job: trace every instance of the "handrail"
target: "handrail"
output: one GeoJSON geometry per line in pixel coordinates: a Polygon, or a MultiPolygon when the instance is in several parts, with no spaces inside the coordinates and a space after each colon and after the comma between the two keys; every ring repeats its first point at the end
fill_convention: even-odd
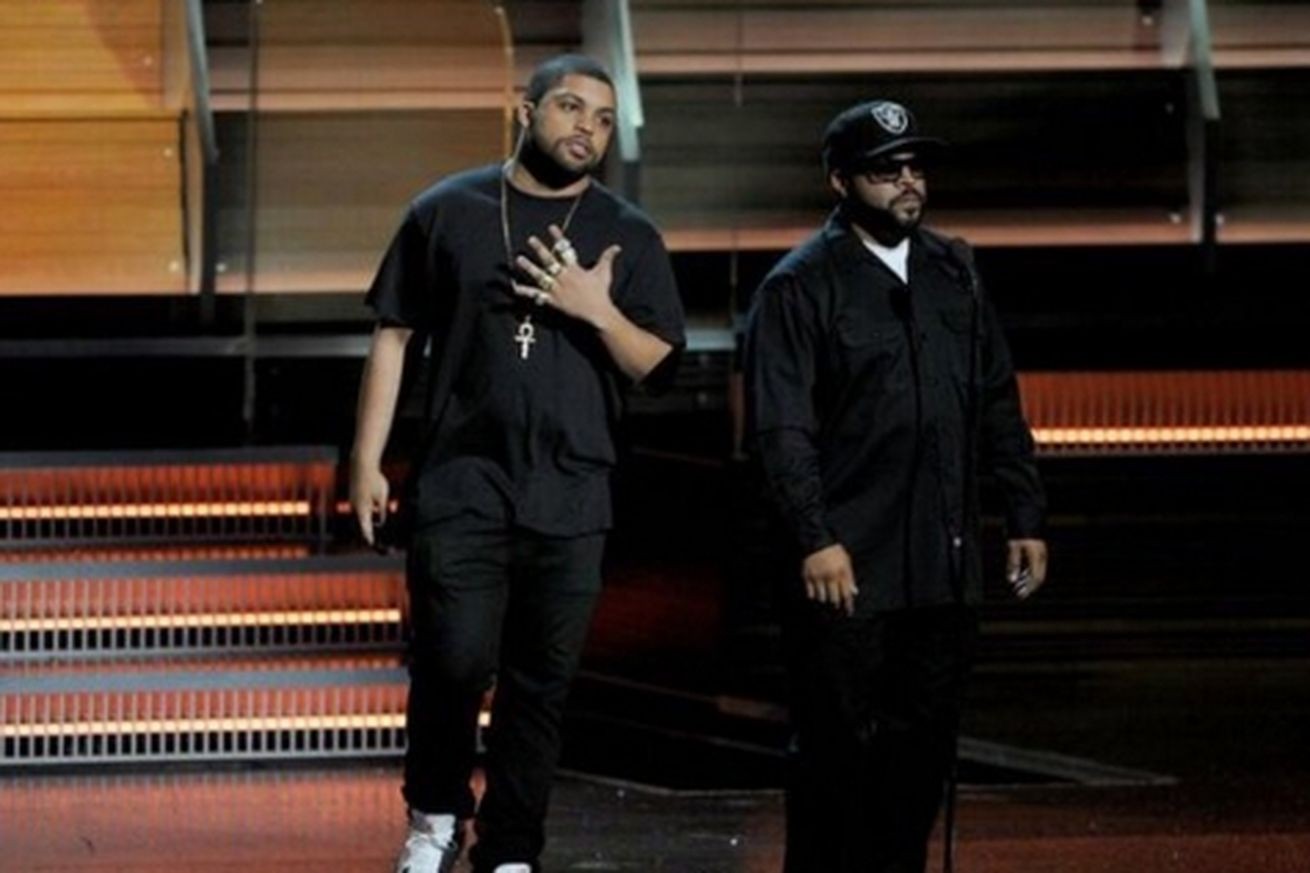
{"type": "Polygon", "coordinates": [[[1217,82],[1213,56],[1213,37],[1210,21],[1207,0],[1189,0],[1189,12],[1191,24],[1192,67],[1198,87],[1203,118],[1208,121],[1220,121],[1220,106],[1217,82]]]}
{"type": "Polygon", "coordinates": [[[640,130],[644,125],[644,112],[639,84],[631,13],[629,0],[615,0],[615,54],[614,73],[621,103],[625,110],[620,114],[619,135],[620,156],[627,163],[634,163],[640,160],[640,130]]]}
{"type": "Polygon", "coordinates": [[[1189,70],[1188,87],[1187,133],[1189,158],[1188,181],[1190,220],[1193,239],[1203,248],[1203,260],[1208,274],[1213,271],[1219,218],[1217,193],[1218,175],[1217,143],[1221,109],[1212,48],[1213,40],[1206,0],[1167,0],[1164,10],[1165,28],[1162,45],[1168,65],[1189,70]]]}
{"type": "Polygon", "coordinates": [[[584,49],[607,66],[614,82],[619,107],[617,131],[617,148],[622,167],[622,190],[630,199],[638,200],[637,174],[641,157],[640,130],[644,124],[644,112],[639,83],[629,0],[586,0],[583,7],[584,49]]]}
{"type": "Polygon", "coordinates": [[[216,195],[219,154],[211,101],[207,41],[201,0],[185,0],[186,27],[193,107],[202,157],[198,251],[200,259],[198,289],[202,324],[209,325],[214,318],[217,268],[217,210],[216,195]]]}
{"type": "Polygon", "coordinates": [[[1218,141],[1221,112],[1212,48],[1213,40],[1206,0],[1187,0],[1191,34],[1190,67],[1192,71],[1194,95],[1191,100],[1193,120],[1189,138],[1192,157],[1189,176],[1189,189],[1192,202],[1195,235],[1203,250],[1203,263],[1207,275],[1213,275],[1216,268],[1216,253],[1219,217],[1218,188],[1218,141]]]}
{"type": "Polygon", "coordinates": [[[216,166],[219,157],[212,109],[210,101],[210,86],[207,47],[202,4],[201,0],[186,0],[187,34],[191,67],[191,79],[197,119],[206,166],[216,166]]]}
{"type": "Polygon", "coordinates": [[[247,34],[249,66],[249,99],[245,141],[246,155],[246,211],[245,266],[246,282],[242,308],[242,336],[244,352],[243,368],[242,417],[247,443],[253,443],[256,435],[257,389],[256,358],[257,350],[256,263],[258,244],[259,173],[260,95],[262,0],[251,0],[248,7],[247,34]]]}

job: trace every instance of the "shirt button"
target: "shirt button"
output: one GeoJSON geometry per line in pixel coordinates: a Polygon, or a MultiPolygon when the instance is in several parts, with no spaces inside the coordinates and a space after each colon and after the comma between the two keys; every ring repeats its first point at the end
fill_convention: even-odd
{"type": "Polygon", "coordinates": [[[963,541],[962,537],[957,535],[952,538],[951,543],[954,548],[958,548],[962,547],[963,541]]]}

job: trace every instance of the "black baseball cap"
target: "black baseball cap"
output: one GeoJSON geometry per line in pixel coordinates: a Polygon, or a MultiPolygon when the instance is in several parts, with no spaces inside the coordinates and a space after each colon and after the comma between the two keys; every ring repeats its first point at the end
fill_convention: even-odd
{"type": "Polygon", "coordinates": [[[904,150],[910,150],[923,159],[931,159],[947,147],[946,140],[920,135],[913,114],[901,104],[887,100],[875,100],[856,105],[845,110],[834,118],[827,127],[823,140],[823,160],[826,173],[856,169],[884,155],[904,150]]]}

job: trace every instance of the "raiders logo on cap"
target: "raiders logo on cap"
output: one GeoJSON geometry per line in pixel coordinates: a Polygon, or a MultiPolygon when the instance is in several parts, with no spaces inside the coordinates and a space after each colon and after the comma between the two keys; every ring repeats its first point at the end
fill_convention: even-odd
{"type": "Polygon", "coordinates": [[[909,116],[904,107],[896,103],[885,101],[874,104],[871,108],[871,114],[881,127],[889,133],[895,135],[903,134],[909,125],[909,116]]]}
{"type": "Polygon", "coordinates": [[[905,106],[892,100],[876,99],[852,106],[842,112],[830,122],[824,134],[823,153],[825,172],[850,169],[896,151],[912,151],[920,159],[930,161],[944,149],[946,143],[940,139],[919,134],[914,114],[905,106]]]}

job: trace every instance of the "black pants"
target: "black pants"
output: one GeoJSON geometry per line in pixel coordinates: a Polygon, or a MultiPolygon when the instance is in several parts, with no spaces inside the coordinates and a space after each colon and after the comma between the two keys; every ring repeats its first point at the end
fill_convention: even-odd
{"type": "Polygon", "coordinates": [[[477,719],[483,694],[496,682],[491,726],[486,737],[486,790],[477,815],[478,842],[472,854],[476,871],[489,871],[502,862],[535,863],[544,843],[543,825],[560,745],[560,726],[569,683],[574,675],[599,589],[604,534],[557,539],[522,529],[489,528],[481,519],[462,518],[419,529],[409,552],[409,581],[413,630],[404,795],[410,807],[426,813],[450,813],[462,819],[474,815],[474,799],[469,783],[475,756],[477,719]]]}
{"type": "Polygon", "coordinates": [[[976,625],[974,610],[953,606],[912,609],[849,619],[832,608],[793,598],[785,612],[783,627],[791,685],[791,701],[795,734],[789,762],[785,873],[922,873],[926,864],[927,847],[954,754],[962,696],[976,625]]]}

